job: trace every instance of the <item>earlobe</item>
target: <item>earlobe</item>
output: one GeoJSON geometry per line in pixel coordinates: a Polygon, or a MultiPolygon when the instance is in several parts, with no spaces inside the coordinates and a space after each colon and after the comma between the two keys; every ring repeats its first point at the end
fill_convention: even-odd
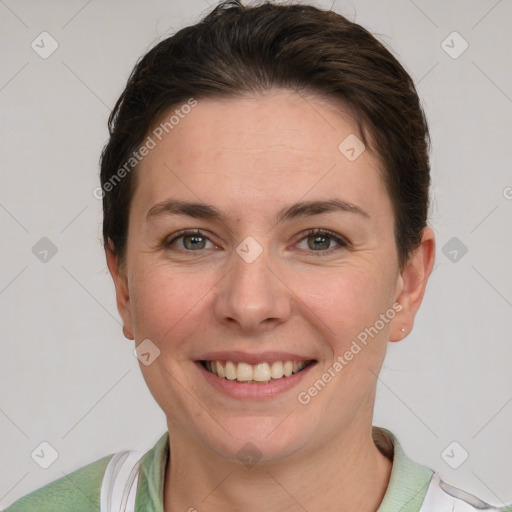
{"type": "Polygon", "coordinates": [[[132,340],[134,339],[133,327],[132,322],[130,306],[130,299],[127,279],[119,264],[119,259],[113,248],[113,243],[109,240],[108,244],[105,248],[107,263],[110,273],[114,282],[117,308],[123,322],[123,333],[126,338],[132,340]]]}
{"type": "Polygon", "coordinates": [[[400,275],[397,287],[397,294],[396,301],[400,304],[402,308],[399,314],[394,319],[390,331],[390,341],[400,341],[412,330],[415,316],[422,302],[428,279],[432,271],[435,259],[435,237],[431,227],[426,227],[423,231],[420,245],[411,255],[400,275]]]}

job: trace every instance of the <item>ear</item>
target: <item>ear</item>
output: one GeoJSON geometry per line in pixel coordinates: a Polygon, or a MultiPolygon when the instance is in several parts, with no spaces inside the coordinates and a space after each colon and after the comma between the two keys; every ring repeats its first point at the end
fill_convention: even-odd
{"type": "Polygon", "coordinates": [[[124,271],[120,268],[118,256],[114,251],[112,242],[109,240],[107,245],[105,248],[107,263],[109,270],[114,282],[116,297],[117,308],[123,322],[123,334],[127,339],[134,340],[133,327],[130,306],[130,300],[127,279],[124,271]]]}
{"type": "Polygon", "coordinates": [[[419,246],[410,257],[400,274],[397,285],[397,292],[395,301],[400,304],[402,308],[393,320],[390,330],[390,336],[389,341],[399,341],[409,334],[413,327],[415,316],[421,304],[429,277],[433,269],[435,258],[435,236],[433,231],[429,226],[423,229],[421,242],[419,246]]]}

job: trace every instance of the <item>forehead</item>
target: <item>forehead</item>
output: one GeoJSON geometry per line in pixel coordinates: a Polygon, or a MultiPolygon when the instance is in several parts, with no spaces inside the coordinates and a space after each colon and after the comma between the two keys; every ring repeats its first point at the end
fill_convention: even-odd
{"type": "MultiPolygon", "coordinates": [[[[264,93],[226,98],[210,98],[198,99],[196,106],[180,118],[172,113],[180,110],[180,105],[165,113],[156,123],[158,129],[164,128],[162,147],[168,142],[175,144],[174,151],[176,158],[186,155],[187,161],[210,152],[216,154],[241,151],[254,151],[255,155],[259,153],[273,153],[273,157],[279,156],[299,156],[306,160],[317,159],[320,153],[338,156],[339,144],[346,135],[352,134],[361,139],[357,124],[348,111],[339,104],[287,90],[273,90],[264,93]],[[172,117],[175,125],[165,129],[165,123],[172,117]],[[293,151],[293,155],[285,154],[293,151]]],[[[269,171],[263,168],[253,170],[269,171]]]]}
{"type": "Polygon", "coordinates": [[[136,194],[137,201],[150,206],[170,196],[183,195],[195,200],[200,199],[210,202],[221,198],[245,210],[269,208],[276,202],[331,197],[336,190],[349,202],[362,201],[368,195],[383,195],[382,200],[386,202],[387,197],[377,159],[363,145],[356,121],[338,105],[314,97],[283,90],[274,90],[268,93],[242,97],[197,99],[196,107],[181,110],[177,105],[159,119],[150,133],[156,144],[139,166],[136,194]],[[174,114],[173,124],[168,123],[174,114]]]}

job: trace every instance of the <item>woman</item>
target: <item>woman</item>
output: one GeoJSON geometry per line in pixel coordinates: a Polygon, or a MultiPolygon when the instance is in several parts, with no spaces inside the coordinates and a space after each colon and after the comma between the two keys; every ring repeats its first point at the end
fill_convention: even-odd
{"type": "Polygon", "coordinates": [[[322,510],[380,512],[465,510],[498,510],[467,493],[440,482],[437,473],[408,459],[392,432],[372,425],[376,386],[388,341],[401,341],[411,330],[434,262],[435,240],[427,221],[429,193],[428,129],[412,80],[393,56],[366,30],[335,13],[298,5],[243,7],[237,2],[224,2],[202,21],[159,43],[137,64],[110,118],[110,139],[101,157],[101,193],[103,197],[105,250],[126,338],[135,340],[142,373],[153,396],[167,416],[168,431],[145,456],[129,452],[108,456],[17,501],[8,511],[119,511],[322,510]]]}

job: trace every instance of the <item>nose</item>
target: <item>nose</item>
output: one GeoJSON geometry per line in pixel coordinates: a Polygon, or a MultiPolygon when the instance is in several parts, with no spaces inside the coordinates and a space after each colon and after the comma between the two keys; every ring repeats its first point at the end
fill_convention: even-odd
{"type": "Polygon", "coordinates": [[[284,284],[273,267],[268,251],[264,250],[254,261],[248,262],[234,251],[231,258],[229,271],[220,282],[218,293],[215,299],[214,310],[216,318],[224,324],[236,324],[239,330],[249,334],[267,330],[283,323],[290,317],[292,296],[290,289],[284,284]]]}

